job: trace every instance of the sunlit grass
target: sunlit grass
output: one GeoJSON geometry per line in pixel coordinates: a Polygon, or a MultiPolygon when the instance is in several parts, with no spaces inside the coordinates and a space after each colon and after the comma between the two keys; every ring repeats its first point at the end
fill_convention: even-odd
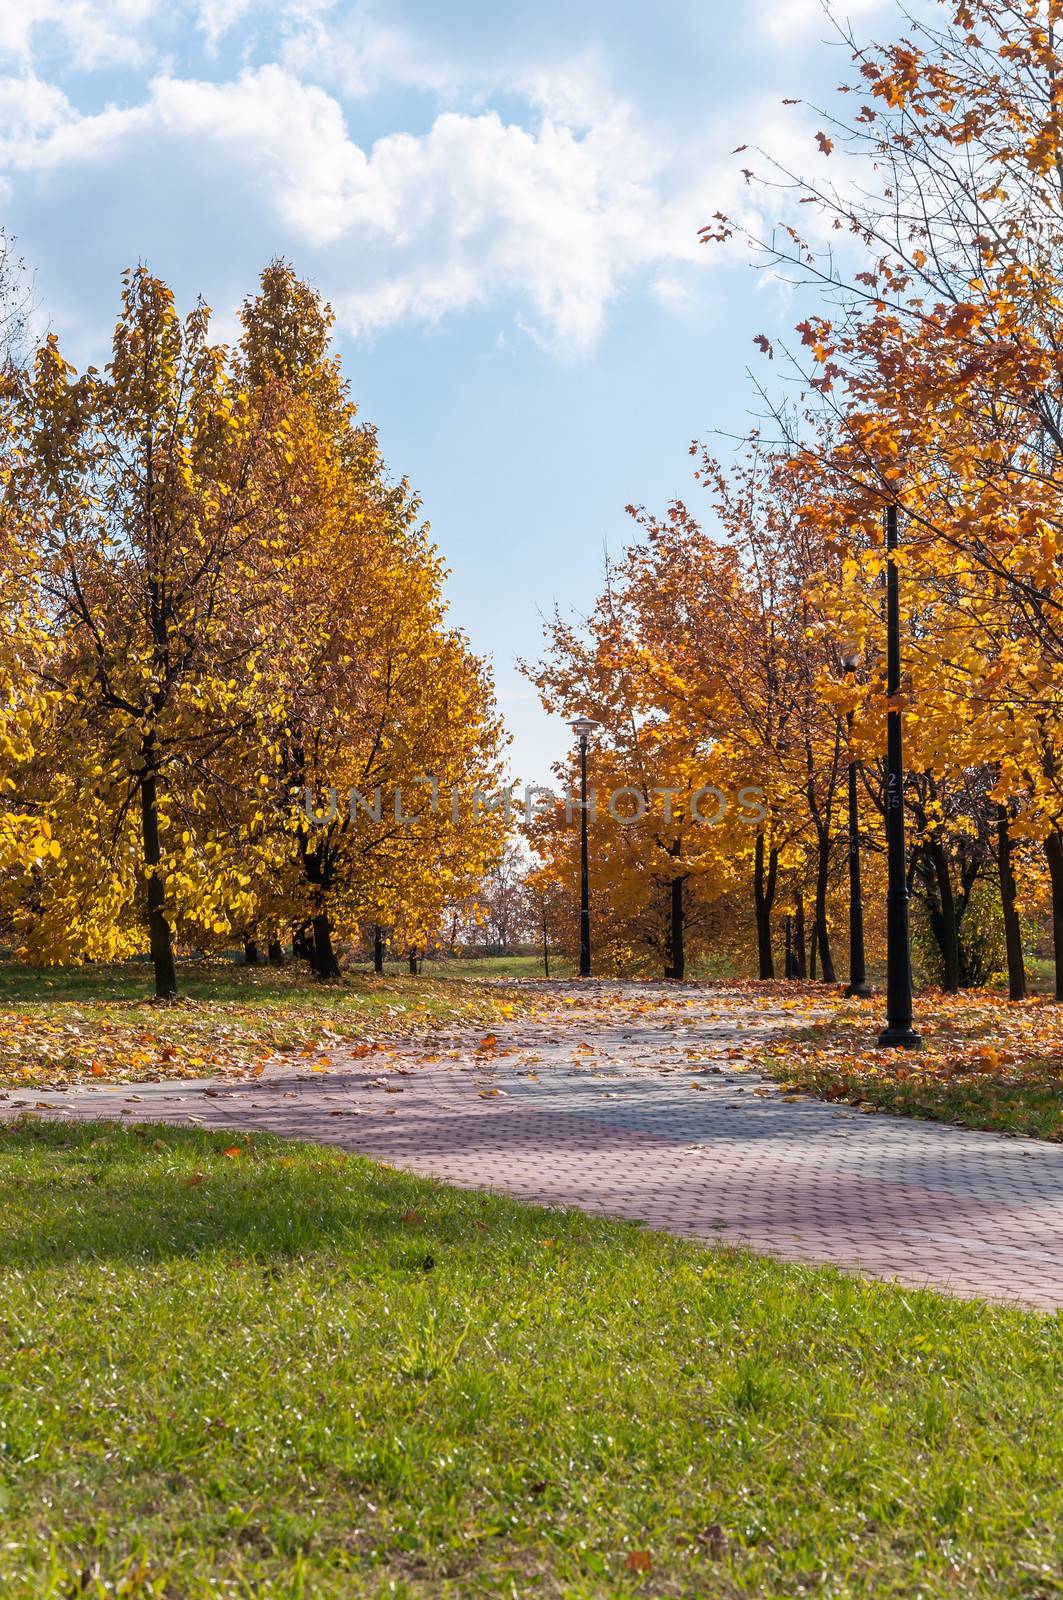
{"type": "Polygon", "coordinates": [[[924,1042],[919,1051],[878,1049],[875,1042],[883,1020],[880,1001],[832,1001],[828,1016],[762,1054],[760,1064],[795,1090],[896,1114],[946,1121],[971,1128],[1063,1141],[1063,1008],[1040,996],[1014,1006],[1000,995],[985,990],[949,995],[930,993],[916,996],[916,1023],[924,1042]]]}
{"type": "Polygon", "coordinates": [[[393,972],[382,978],[353,971],[334,983],[316,983],[302,962],[275,969],[220,961],[183,963],[179,970],[181,997],[176,1003],[154,1003],[150,997],[150,969],[142,962],[43,970],[0,962],[0,1085],[67,1083],[76,1079],[189,1076],[245,1071],[276,1053],[307,1050],[399,1032],[462,1023],[489,1023],[521,1000],[501,980],[429,973],[417,978],[393,972]]]}
{"type": "Polygon", "coordinates": [[[984,1307],[692,1245],[605,1220],[456,1191],[315,1147],[181,1130],[41,1125],[0,1132],[0,1184],[5,1222],[0,1258],[0,1482],[5,1508],[0,1584],[5,1600],[68,1600],[77,1595],[314,1597],[532,1595],[1026,1597],[1056,1593],[1063,1587],[1063,1328],[1059,1319],[984,1307]]]}

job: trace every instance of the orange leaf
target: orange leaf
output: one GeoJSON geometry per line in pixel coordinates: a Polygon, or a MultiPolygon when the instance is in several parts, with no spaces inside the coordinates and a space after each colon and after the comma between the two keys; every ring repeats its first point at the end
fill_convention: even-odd
{"type": "Polygon", "coordinates": [[[632,1572],[650,1572],[652,1565],[651,1554],[647,1551],[638,1550],[629,1552],[625,1558],[624,1565],[626,1569],[632,1572]]]}

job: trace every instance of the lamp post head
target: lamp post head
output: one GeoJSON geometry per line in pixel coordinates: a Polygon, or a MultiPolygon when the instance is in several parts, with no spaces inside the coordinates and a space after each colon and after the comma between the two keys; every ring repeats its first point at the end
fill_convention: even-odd
{"type": "Polygon", "coordinates": [[[581,745],[586,745],[590,737],[600,726],[600,722],[588,717],[582,716],[573,720],[570,726],[577,736],[581,745]]]}

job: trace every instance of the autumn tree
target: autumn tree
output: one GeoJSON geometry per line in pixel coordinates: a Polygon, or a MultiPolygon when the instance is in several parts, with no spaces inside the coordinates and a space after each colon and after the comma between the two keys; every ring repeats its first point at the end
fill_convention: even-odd
{"type": "MultiPolygon", "coordinates": [[[[594,786],[601,798],[590,821],[595,869],[593,890],[602,898],[614,964],[621,968],[628,959],[652,959],[668,977],[684,978],[690,938],[704,922],[705,909],[733,885],[736,860],[753,849],[753,830],[737,796],[750,778],[717,742],[707,702],[678,692],[678,664],[663,642],[676,606],[685,603],[680,582],[666,586],[670,545],[656,525],[651,525],[645,544],[635,544],[621,563],[607,571],[605,586],[589,619],[576,625],[556,615],[548,631],[548,650],[542,662],[528,670],[548,709],[567,716],[586,711],[601,723],[593,753],[594,786]]],[[[578,834],[572,802],[545,811],[529,831],[534,849],[559,874],[571,870],[578,834]]],[[[561,765],[555,773],[565,794],[576,792],[575,768],[561,765]]]]}
{"type": "MultiPolygon", "coordinates": [[[[800,324],[794,371],[834,435],[826,461],[836,510],[826,513],[843,559],[880,561],[880,507],[899,501],[906,518],[905,590],[919,594],[919,618],[909,618],[911,650],[931,663],[919,678],[916,734],[932,752],[922,782],[956,784],[968,767],[991,773],[1002,894],[1008,904],[1012,846],[1041,840],[1054,889],[1058,993],[1063,997],[1063,817],[1059,789],[1061,625],[1059,492],[1063,374],[1058,337],[1063,238],[1058,0],[1015,0],[1005,5],[963,0],[904,20],[904,37],[874,45],[844,33],[855,71],[843,88],[855,114],[821,119],[818,176],[797,175],[764,155],[749,168],[802,207],[772,239],[752,242],[773,262],[822,290],[825,308],[800,324]]],[[[1022,994],[1017,919],[1010,903],[1008,943],[1011,992],[1022,994]]],[[[704,232],[707,240],[728,236],[734,225],[719,216],[704,232]]]]}
{"type": "Polygon", "coordinates": [[[167,287],[142,268],[126,276],[112,359],[104,371],[74,372],[50,337],[28,370],[9,373],[5,393],[3,533],[14,553],[0,601],[16,628],[10,658],[12,729],[5,755],[26,842],[21,876],[3,885],[20,946],[38,960],[130,953],[146,921],[159,996],[176,991],[175,937],[215,946],[235,938],[277,949],[286,930],[312,929],[309,948],[321,976],[337,972],[333,928],[350,938],[363,918],[427,930],[446,899],[477,882],[505,831],[491,815],[481,828],[450,812],[450,788],[487,788],[498,777],[501,737],[487,671],[446,617],[443,570],[406,481],[389,479],[372,429],[357,419],[330,342],[331,313],[285,263],[272,263],[244,308],[244,337],[234,353],[211,342],[205,305],[180,320],[167,287]],[[315,819],[332,790],[345,795],[333,818],[315,819]],[[346,805],[349,788],[370,798],[355,814],[346,805]],[[403,811],[387,812],[401,789],[403,811]]]}
{"type": "Polygon", "coordinates": [[[239,369],[255,407],[269,417],[283,416],[297,475],[297,503],[273,543],[281,578],[264,598],[268,632],[283,645],[271,661],[261,720],[262,748],[267,754],[255,800],[256,815],[273,817],[272,837],[285,833],[298,874],[292,889],[292,916],[309,924],[306,948],[319,977],[336,976],[335,928],[350,938],[363,920],[388,926],[393,939],[421,949],[435,930],[448,903],[476,883],[505,835],[493,813],[472,814],[475,793],[500,783],[500,730],[487,671],[446,617],[443,569],[407,481],[389,479],[373,429],[359,420],[330,344],[332,311],[285,263],[275,262],[264,272],[258,293],[244,304],[239,369]],[[455,815],[453,791],[462,791],[455,815]]]}
{"type": "Polygon", "coordinates": [[[249,715],[261,648],[255,625],[256,595],[246,579],[267,542],[274,492],[274,442],[253,417],[246,395],[228,369],[225,350],[209,340],[209,312],[202,303],[180,320],[169,289],[142,267],[126,276],[111,360],[105,370],[75,374],[52,335],[8,388],[9,418],[18,440],[8,484],[7,514],[33,542],[39,557],[38,595],[48,631],[33,669],[36,683],[55,695],[54,758],[64,772],[81,771],[83,788],[113,797],[119,834],[134,814],[138,822],[144,904],[158,996],[176,993],[172,924],[166,907],[181,801],[195,807],[217,752],[249,715]]]}

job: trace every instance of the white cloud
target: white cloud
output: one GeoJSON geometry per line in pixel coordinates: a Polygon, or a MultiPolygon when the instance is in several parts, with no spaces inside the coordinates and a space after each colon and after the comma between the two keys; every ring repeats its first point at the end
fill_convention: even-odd
{"type": "Polygon", "coordinates": [[[156,0],[11,0],[0,8],[0,58],[28,69],[43,46],[58,46],[76,68],[84,71],[115,64],[139,65],[147,57],[143,31],[156,9],[156,0]]]}
{"type": "Polygon", "coordinates": [[[49,134],[65,122],[76,118],[76,113],[64,94],[56,87],[42,81],[31,74],[18,77],[0,78],[0,157],[6,162],[17,159],[20,148],[49,134]]]}
{"type": "Polygon", "coordinates": [[[29,74],[23,77],[0,78],[0,126],[5,131],[0,139],[0,160],[9,172],[42,170],[70,164],[90,162],[100,157],[110,146],[127,141],[136,128],[146,126],[151,117],[146,108],[123,109],[111,108],[91,116],[82,116],[59,89],[29,74]]]}
{"type": "MultiPolygon", "coordinates": [[[[440,50],[428,50],[413,32],[390,20],[382,20],[367,6],[350,5],[338,13],[330,0],[304,0],[300,3],[284,5],[282,0],[284,42],[280,62],[296,75],[334,86],[348,99],[367,95],[387,85],[421,89],[443,96],[471,88],[472,74],[468,66],[451,60],[440,50]]],[[[210,5],[224,4],[227,0],[205,0],[210,5]]]]}
{"type": "Polygon", "coordinates": [[[196,13],[196,24],[204,36],[209,48],[214,49],[229,31],[254,8],[255,0],[199,0],[196,13]]]}
{"type": "Polygon", "coordinates": [[[6,91],[21,109],[21,132],[1,152],[12,171],[127,167],[150,144],[156,187],[166,197],[166,172],[201,166],[211,188],[253,199],[283,225],[285,246],[307,257],[352,333],[372,331],[410,318],[430,321],[496,299],[516,301],[537,331],[564,347],[585,348],[595,341],[609,303],[644,269],[669,281],[665,268],[706,260],[697,240],[697,227],[733,193],[733,180],[691,151],[678,168],[623,103],[581,99],[594,118],[584,130],[544,115],[531,127],[505,121],[494,111],[439,114],[425,134],[391,133],[364,149],[349,135],[342,107],[330,93],[273,64],[221,84],[162,76],[154,81],[143,104],[80,117],[61,94],[34,80],[9,81],[6,91]]]}
{"type": "Polygon", "coordinates": [[[817,33],[824,38],[836,37],[836,26],[832,16],[843,25],[875,10],[884,8],[888,0],[838,0],[837,5],[831,0],[825,5],[823,0],[761,0],[757,16],[758,29],[765,38],[779,46],[791,46],[817,33]]]}

